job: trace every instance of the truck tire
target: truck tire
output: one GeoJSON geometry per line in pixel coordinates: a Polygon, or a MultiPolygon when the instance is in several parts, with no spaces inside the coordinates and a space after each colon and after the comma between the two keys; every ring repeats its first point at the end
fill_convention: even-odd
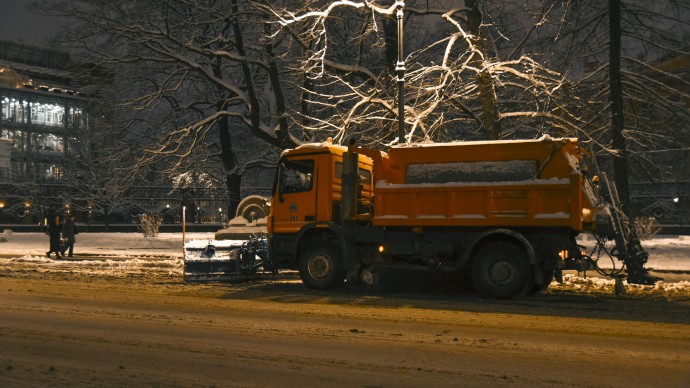
{"type": "Polygon", "coordinates": [[[345,272],[342,268],[342,261],[339,254],[333,249],[325,245],[316,245],[306,249],[299,261],[299,271],[301,280],[310,288],[323,290],[338,287],[344,282],[345,276],[345,272]]]}
{"type": "Polygon", "coordinates": [[[472,278],[476,289],[483,295],[496,298],[510,298],[524,296],[530,291],[533,285],[532,278],[532,270],[524,251],[520,246],[509,242],[499,241],[493,242],[479,250],[475,257],[472,269],[472,278]]]}
{"type": "Polygon", "coordinates": [[[550,285],[554,278],[554,275],[555,271],[553,270],[544,270],[543,278],[542,280],[542,284],[540,285],[533,285],[528,295],[531,295],[539,293],[546,290],[550,285]]]}

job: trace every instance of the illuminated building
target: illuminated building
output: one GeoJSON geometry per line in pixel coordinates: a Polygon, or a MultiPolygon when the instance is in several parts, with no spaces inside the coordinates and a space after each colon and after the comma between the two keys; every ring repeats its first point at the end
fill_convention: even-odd
{"type": "MultiPolygon", "coordinates": [[[[64,212],[70,209],[76,213],[78,222],[106,223],[103,211],[92,207],[92,196],[76,189],[65,170],[89,150],[87,131],[94,129],[88,112],[93,100],[75,80],[68,54],[60,51],[14,42],[0,40],[0,224],[20,224],[37,225],[45,220],[47,210],[64,212]]],[[[142,181],[129,188],[118,201],[118,206],[109,209],[109,223],[130,224],[142,213],[159,213],[165,215],[165,222],[174,223],[181,221],[181,207],[187,205],[190,222],[213,223],[228,219],[215,209],[226,207],[227,194],[224,188],[192,187],[171,194],[172,185],[163,183],[167,177],[156,177],[158,184],[142,181]]]]}
{"type": "MultiPolygon", "coordinates": [[[[0,164],[0,195],[6,207],[15,207],[13,215],[24,219],[31,205],[40,202],[41,207],[51,206],[53,201],[60,203],[62,199],[54,198],[50,188],[58,185],[63,173],[63,162],[74,147],[82,146],[80,133],[89,127],[89,115],[85,112],[90,100],[81,93],[73,75],[69,71],[69,55],[55,50],[0,40],[0,136],[9,147],[1,147],[0,151],[10,152],[9,158],[4,154],[6,163],[0,164]]],[[[33,223],[40,214],[35,214],[24,223],[33,223]]]]}

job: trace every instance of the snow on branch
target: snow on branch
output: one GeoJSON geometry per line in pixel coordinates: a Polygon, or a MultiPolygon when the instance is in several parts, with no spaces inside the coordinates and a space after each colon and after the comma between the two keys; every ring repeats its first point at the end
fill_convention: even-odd
{"type": "MultiPolygon", "coordinates": [[[[406,65],[404,106],[406,138],[410,141],[457,139],[456,133],[468,132],[477,137],[478,132],[471,129],[456,130],[465,123],[478,122],[478,129],[486,125],[486,101],[493,99],[494,114],[499,123],[519,119],[523,126],[528,127],[528,120],[553,122],[553,127],[569,134],[577,131],[576,119],[565,124],[560,121],[577,116],[566,112],[564,104],[557,103],[564,84],[563,76],[525,54],[514,60],[503,60],[484,46],[487,36],[480,35],[481,30],[470,31],[469,9],[465,7],[438,8],[439,2],[426,2],[427,8],[405,8],[407,45],[414,49],[405,57],[406,65]],[[555,105],[561,111],[557,119],[547,113],[555,105]],[[528,114],[511,114],[511,112],[532,112],[528,114]],[[498,109],[507,103],[503,113],[498,109]]],[[[325,133],[336,141],[343,141],[356,133],[361,142],[385,145],[395,144],[397,127],[396,78],[394,72],[397,34],[392,17],[403,2],[382,6],[373,1],[357,1],[344,0],[326,2],[318,9],[319,2],[307,2],[301,10],[269,9],[281,27],[303,51],[301,62],[292,69],[302,74],[305,80],[302,86],[303,105],[310,108],[298,112],[299,123],[305,133],[325,133]]],[[[480,28],[499,28],[488,24],[480,28]]]]}
{"type": "MultiPolygon", "coordinates": [[[[295,13],[286,9],[279,10],[268,8],[277,18],[280,25],[285,28],[299,23],[300,40],[311,42],[308,56],[305,61],[305,74],[312,78],[319,78],[323,76],[325,71],[325,64],[330,61],[327,60],[329,43],[328,29],[326,24],[329,19],[334,18],[334,14],[341,8],[367,9],[372,15],[371,27],[374,32],[378,30],[375,15],[394,15],[399,7],[404,7],[404,1],[397,1],[389,7],[382,7],[371,1],[359,1],[340,0],[331,2],[324,9],[317,11],[310,11],[300,14],[295,13]]],[[[351,71],[362,70],[352,66],[351,71]]],[[[329,65],[335,65],[331,61],[329,65]]]]}

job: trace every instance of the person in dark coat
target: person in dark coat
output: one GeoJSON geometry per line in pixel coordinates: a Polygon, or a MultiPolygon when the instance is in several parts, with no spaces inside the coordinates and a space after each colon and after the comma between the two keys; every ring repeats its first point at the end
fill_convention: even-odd
{"type": "Polygon", "coordinates": [[[62,227],[62,236],[66,241],[65,245],[62,251],[62,255],[64,256],[66,251],[69,250],[68,255],[69,257],[73,257],[73,248],[75,241],[76,227],[74,221],[74,214],[68,214],[62,227]]]}
{"type": "Polygon", "coordinates": [[[59,215],[55,215],[54,217],[48,217],[48,231],[50,243],[50,250],[46,254],[48,258],[50,258],[50,254],[54,252],[57,260],[63,258],[60,254],[60,241],[62,228],[61,219],[59,215]]]}

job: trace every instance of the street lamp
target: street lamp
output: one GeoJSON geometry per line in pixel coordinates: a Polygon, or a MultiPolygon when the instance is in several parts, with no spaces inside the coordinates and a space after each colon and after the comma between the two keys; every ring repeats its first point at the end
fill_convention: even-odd
{"type": "Polygon", "coordinates": [[[397,76],[398,90],[398,120],[399,140],[399,144],[403,145],[405,141],[404,118],[404,84],[405,66],[403,54],[403,9],[405,5],[404,1],[396,1],[395,5],[396,9],[398,40],[398,56],[395,68],[395,72],[397,76]]]}

